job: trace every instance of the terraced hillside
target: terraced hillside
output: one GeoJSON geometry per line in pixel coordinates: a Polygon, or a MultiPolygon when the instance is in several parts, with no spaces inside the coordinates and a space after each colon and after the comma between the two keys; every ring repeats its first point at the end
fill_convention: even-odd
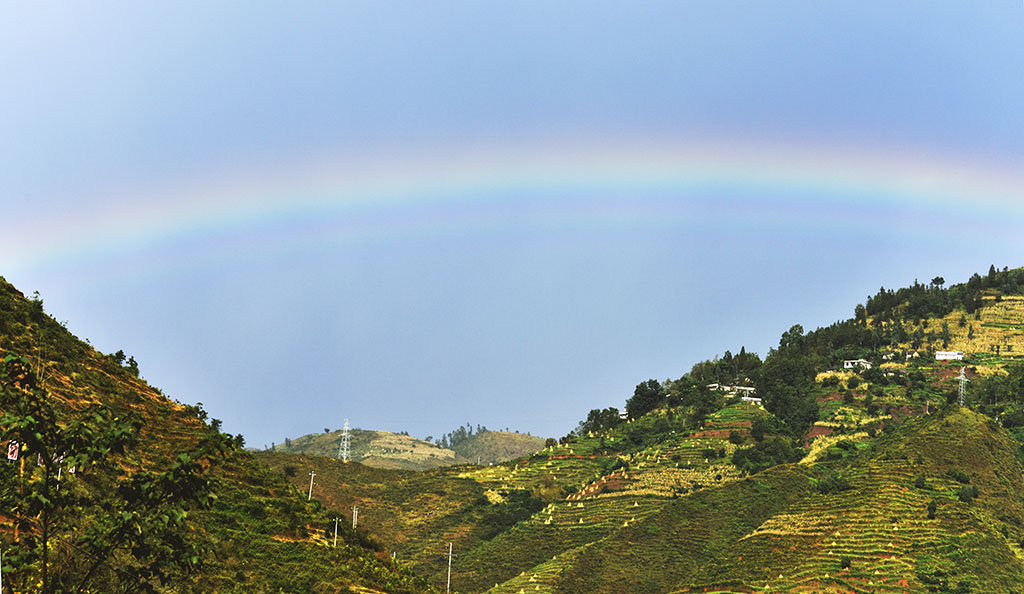
{"type": "Polygon", "coordinates": [[[553,591],[562,592],[739,592],[934,592],[943,583],[954,588],[962,582],[978,592],[1021,592],[1024,568],[1019,547],[1024,509],[1024,482],[1014,440],[979,414],[954,408],[946,412],[913,419],[867,448],[844,460],[829,464],[784,466],[673,503],[658,513],[581,552],[553,591]],[[958,495],[965,485],[952,476],[964,471],[982,495],[972,501],[961,501],[958,495]],[[815,488],[837,473],[849,482],[842,490],[831,491],[815,488]],[[928,506],[935,501],[935,518],[929,518],[928,506]]]}
{"type": "Polygon", "coordinates": [[[27,425],[46,431],[30,441],[47,448],[54,438],[76,449],[60,451],[82,463],[76,474],[49,475],[40,453],[24,450],[18,463],[0,466],[0,546],[3,550],[3,586],[14,591],[53,591],[62,584],[91,583],[84,591],[136,591],[144,585],[161,592],[429,592],[425,582],[393,564],[350,529],[341,528],[337,548],[327,538],[334,514],[287,483],[283,476],[261,466],[240,449],[241,438],[219,434],[219,421],[209,419],[201,408],[171,401],[139,377],[136,365],[122,354],[102,355],[45,314],[39,298],[29,299],[0,278],[0,394],[8,407],[0,412],[5,442],[27,425]],[[92,450],[111,438],[105,431],[131,419],[130,432],[116,438],[129,449],[92,450]],[[177,561],[172,574],[152,573],[147,569],[194,547],[197,556],[177,561]],[[50,537],[45,557],[39,544],[50,537]],[[181,506],[168,505],[177,499],[187,503],[181,506]],[[201,454],[199,444],[213,444],[201,454]],[[91,556],[85,551],[100,551],[103,556],[91,556]]]}
{"type": "Polygon", "coordinates": [[[664,505],[685,494],[736,480],[740,474],[726,457],[737,446],[727,439],[731,430],[748,437],[752,420],[767,413],[755,405],[737,402],[713,414],[699,431],[655,432],[655,428],[683,426],[684,418],[663,410],[606,433],[583,436],[571,444],[551,446],[525,459],[489,467],[465,466],[421,472],[382,471],[319,457],[298,457],[269,452],[258,453],[259,460],[291,476],[295,487],[308,486],[309,469],[315,470],[319,487],[313,493],[333,508],[360,507],[359,522],[409,566],[436,585],[445,582],[447,565],[442,553],[452,541],[458,556],[452,566],[452,582],[460,592],[519,591],[513,587],[524,580],[536,589],[559,572],[585,548],[658,512],[664,505]]]}

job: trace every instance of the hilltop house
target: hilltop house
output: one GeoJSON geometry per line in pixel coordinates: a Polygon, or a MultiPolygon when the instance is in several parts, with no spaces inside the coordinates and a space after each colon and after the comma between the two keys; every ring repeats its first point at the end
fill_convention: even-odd
{"type": "Polygon", "coordinates": [[[859,359],[855,360],[844,360],[843,365],[843,369],[857,369],[855,368],[871,369],[872,367],[871,363],[864,359],[859,359]]]}
{"type": "Polygon", "coordinates": [[[961,351],[936,351],[935,356],[935,360],[939,361],[944,360],[962,360],[965,354],[961,351]]]}
{"type": "Polygon", "coordinates": [[[745,402],[749,402],[757,405],[763,408],[762,399],[757,397],[747,396],[742,396],[741,401],[745,402]]]}

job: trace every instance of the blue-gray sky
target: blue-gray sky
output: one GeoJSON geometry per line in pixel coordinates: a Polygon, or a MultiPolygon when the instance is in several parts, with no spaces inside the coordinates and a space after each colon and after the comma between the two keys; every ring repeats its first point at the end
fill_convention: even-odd
{"type": "Polygon", "coordinates": [[[1024,181],[1024,6],[1019,2],[700,2],[536,2],[360,3],[180,2],[161,7],[116,3],[19,3],[0,7],[0,206],[0,273],[25,292],[40,291],[51,314],[106,353],[121,349],[138,359],[144,376],[181,402],[198,402],[255,447],[351,421],[356,426],[438,436],[464,422],[562,436],[592,407],[621,406],[639,381],[680,377],[696,362],[744,346],[763,355],[794,322],[812,328],[849,316],[867,294],[940,275],[953,282],[995,265],[1023,265],[1024,181]]]}

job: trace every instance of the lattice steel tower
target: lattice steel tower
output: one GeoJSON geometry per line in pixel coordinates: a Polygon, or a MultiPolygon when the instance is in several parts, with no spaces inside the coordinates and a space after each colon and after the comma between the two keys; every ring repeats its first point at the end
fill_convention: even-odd
{"type": "Polygon", "coordinates": [[[346,418],[343,427],[341,441],[339,448],[338,458],[346,463],[350,461],[350,430],[349,419],[346,418]]]}

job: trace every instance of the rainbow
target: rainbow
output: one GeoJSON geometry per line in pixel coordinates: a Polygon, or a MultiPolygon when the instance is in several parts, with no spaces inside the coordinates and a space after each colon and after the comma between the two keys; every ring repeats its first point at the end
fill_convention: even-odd
{"type": "Polygon", "coordinates": [[[583,229],[637,225],[672,225],[726,215],[753,224],[809,225],[817,218],[849,217],[865,224],[872,209],[897,207],[909,212],[940,210],[959,216],[969,212],[975,220],[1023,221],[1024,176],[1005,167],[949,155],[829,146],[706,142],[644,142],[547,144],[473,148],[461,151],[363,156],[332,156],[301,163],[222,174],[219,179],[166,184],[163,190],[139,189],[114,197],[82,199],[64,213],[6,231],[0,245],[9,266],[34,269],[72,260],[83,261],[121,250],[139,250],[155,244],[186,244],[234,234],[247,249],[264,242],[309,240],[311,229],[323,232],[323,242],[364,242],[415,234],[498,230],[524,225],[541,229],[583,229]]]}

